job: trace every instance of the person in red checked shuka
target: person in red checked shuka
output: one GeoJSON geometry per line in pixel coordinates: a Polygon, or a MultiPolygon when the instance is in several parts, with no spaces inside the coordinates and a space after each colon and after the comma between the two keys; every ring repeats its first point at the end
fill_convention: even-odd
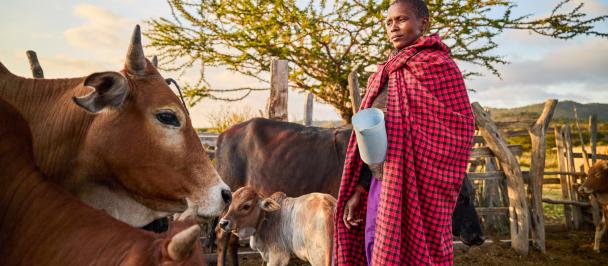
{"type": "Polygon", "coordinates": [[[453,265],[453,246],[451,228],[451,218],[470,154],[474,129],[474,120],[462,74],[450,56],[449,48],[443,43],[438,35],[423,36],[429,25],[429,12],[423,0],[402,0],[391,3],[385,23],[388,37],[395,49],[386,62],[378,65],[378,71],[369,78],[367,91],[360,109],[375,107],[384,110],[388,142],[386,158],[383,165],[366,166],[362,161],[357,148],[355,133],[350,138],[337,205],[335,227],[334,264],[342,265],[453,265]],[[370,167],[374,177],[370,181],[360,177],[362,171],[369,171],[370,167]]]}

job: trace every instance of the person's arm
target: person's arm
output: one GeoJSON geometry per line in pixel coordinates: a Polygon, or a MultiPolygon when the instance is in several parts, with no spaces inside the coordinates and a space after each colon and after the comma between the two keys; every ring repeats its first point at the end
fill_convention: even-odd
{"type": "Polygon", "coordinates": [[[370,187],[372,175],[371,171],[369,167],[366,163],[363,163],[363,164],[359,178],[357,184],[363,188],[368,192],[370,187]]]}

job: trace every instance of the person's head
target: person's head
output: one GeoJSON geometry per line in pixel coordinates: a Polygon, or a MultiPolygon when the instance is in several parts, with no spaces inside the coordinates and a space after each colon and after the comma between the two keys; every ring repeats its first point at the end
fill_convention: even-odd
{"type": "Polygon", "coordinates": [[[393,0],[388,10],[388,14],[385,20],[385,25],[389,41],[393,44],[394,48],[398,49],[402,49],[412,44],[425,32],[429,25],[429,12],[424,0],[393,0]]]}

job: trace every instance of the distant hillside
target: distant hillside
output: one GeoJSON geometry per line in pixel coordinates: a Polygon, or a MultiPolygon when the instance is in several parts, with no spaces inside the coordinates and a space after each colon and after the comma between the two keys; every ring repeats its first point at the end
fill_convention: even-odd
{"type": "MultiPolygon", "coordinates": [[[[599,122],[608,122],[608,104],[602,103],[596,103],[582,104],[571,101],[559,101],[557,107],[555,114],[554,112],[553,120],[574,120],[573,104],[575,105],[577,110],[579,121],[588,121],[590,114],[596,114],[599,122]]],[[[507,121],[524,120],[537,119],[540,115],[544,107],[544,103],[536,104],[513,108],[490,108],[490,110],[492,117],[495,121],[507,121]]]]}

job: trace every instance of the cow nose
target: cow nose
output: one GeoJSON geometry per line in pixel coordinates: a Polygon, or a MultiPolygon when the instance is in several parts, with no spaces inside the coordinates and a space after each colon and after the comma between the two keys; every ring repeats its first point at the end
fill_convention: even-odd
{"type": "Polygon", "coordinates": [[[219,227],[224,230],[227,231],[229,230],[230,221],[225,219],[221,219],[219,222],[219,227]]]}
{"type": "Polygon", "coordinates": [[[224,189],[221,191],[221,195],[223,200],[225,204],[229,205],[231,202],[232,198],[232,194],[230,190],[224,189]]]}

